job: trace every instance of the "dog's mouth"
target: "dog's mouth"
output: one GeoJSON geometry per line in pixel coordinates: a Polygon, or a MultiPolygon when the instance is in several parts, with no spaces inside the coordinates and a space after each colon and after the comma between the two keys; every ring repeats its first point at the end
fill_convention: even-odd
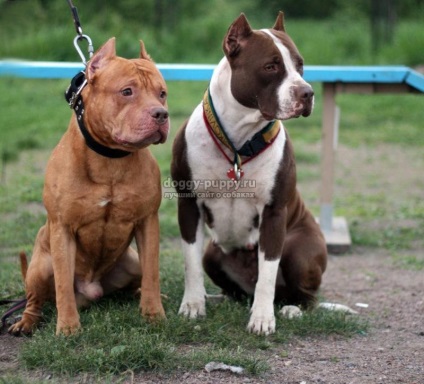
{"type": "Polygon", "coordinates": [[[263,118],[266,120],[270,121],[275,119],[276,118],[272,115],[266,112],[261,112],[263,118]]]}
{"type": "Polygon", "coordinates": [[[158,132],[155,132],[151,135],[142,141],[142,144],[144,145],[148,145],[155,144],[153,145],[159,144],[164,142],[164,138],[163,135],[160,131],[156,131],[158,132]]]}
{"type": "Polygon", "coordinates": [[[260,110],[261,114],[264,119],[270,121],[277,119],[280,120],[288,120],[294,118],[298,118],[301,116],[305,117],[309,116],[312,112],[313,107],[312,103],[308,103],[302,104],[298,103],[293,106],[288,106],[285,108],[274,113],[270,113],[270,111],[260,110]]]}
{"type": "Polygon", "coordinates": [[[308,117],[312,112],[313,108],[313,103],[305,103],[300,104],[298,103],[293,107],[279,112],[277,116],[277,119],[282,120],[288,120],[294,118],[298,118],[302,116],[304,117],[308,117]]]}
{"type": "Polygon", "coordinates": [[[114,141],[121,146],[127,149],[132,148],[140,149],[146,147],[150,145],[155,145],[164,143],[166,141],[168,129],[161,126],[160,128],[140,138],[140,136],[135,136],[131,138],[116,136],[114,137],[114,141]]]}

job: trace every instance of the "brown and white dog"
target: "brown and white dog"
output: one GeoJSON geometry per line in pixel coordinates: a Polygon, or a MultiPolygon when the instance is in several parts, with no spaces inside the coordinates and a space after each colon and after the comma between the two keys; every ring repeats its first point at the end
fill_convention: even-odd
{"type": "Polygon", "coordinates": [[[248,328],[250,332],[266,335],[275,331],[274,301],[308,307],[314,305],[327,259],[326,244],[318,225],[302,200],[296,188],[295,159],[291,143],[281,121],[310,114],[313,107],[313,89],[303,78],[303,60],[293,42],[284,30],[283,17],[281,11],[272,29],[252,30],[244,15],[240,15],[231,25],[223,42],[224,57],[214,71],[207,94],[178,133],[174,143],[171,172],[178,194],[178,216],[185,262],[185,290],[179,313],[192,319],[205,314],[205,292],[202,265],[214,283],[221,287],[224,293],[234,297],[254,296],[248,328]],[[212,239],[203,255],[204,223],[209,227],[212,239]]]}
{"type": "Polygon", "coordinates": [[[128,60],[115,55],[115,38],[111,38],[94,54],[81,77],[76,76],[71,85],[75,87],[74,92],[67,92],[69,101],[77,114],[71,118],[68,130],[54,150],[47,164],[43,198],[48,215],[46,224],[39,230],[25,280],[27,303],[22,320],[10,327],[11,334],[31,333],[40,319],[42,307],[46,300],[56,300],[58,315],[56,332],[68,334],[81,328],[77,306],[85,305],[115,290],[127,287],[141,286],[141,310],[144,317],[153,318],[165,316],[161,301],[159,281],[159,234],[158,211],[161,199],[160,170],[147,145],[165,142],[168,134],[169,122],[166,101],[167,88],[162,76],[141,43],[140,59],[128,60]],[[134,237],[137,242],[138,253],[129,245],[134,237]]]}

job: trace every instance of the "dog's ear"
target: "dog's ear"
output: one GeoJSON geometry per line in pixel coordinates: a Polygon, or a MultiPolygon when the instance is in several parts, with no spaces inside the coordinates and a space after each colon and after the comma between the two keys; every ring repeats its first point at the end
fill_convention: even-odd
{"type": "Polygon", "coordinates": [[[94,55],[90,60],[87,65],[86,73],[88,81],[92,78],[97,70],[103,67],[107,62],[107,61],[116,56],[115,41],[114,37],[110,39],[98,49],[94,55]]]}
{"type": "Polygon", "coordinates": [[[245,15],[243,13],[231,24],[225,37],[223,43],[223,49],[226,55],[232,57],[237,55],[242,47],[245,40],[248,36],[252,34],[252,30],[245,15]]]}
{"type": "Polygon", "coordinates": [[[152,60],[150,56],[147,52],[145,48],[145,46],[142,40],[140,40],[140,57],[141,59],[152,60]]]}
{"type": "Polygon", "coordinates": [[[277,17],[276,21],[272,29],[279,31],[285,32],[284,19],[284,13],[281,11],[279,11],[279,13],[277,17]]]}

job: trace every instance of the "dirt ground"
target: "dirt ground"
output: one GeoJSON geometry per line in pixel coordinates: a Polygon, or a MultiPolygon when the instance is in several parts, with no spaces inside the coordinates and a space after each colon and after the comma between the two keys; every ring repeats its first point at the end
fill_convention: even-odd
{"type": "MultiPolygon", "coordinates": [[[[162,379],[164,383],[184,382],[188,384],[211,383],[224,383],[311,384],[360,384],[393,383],[420,384],[424,383],[424,279],[423,271],[401,270],[392,263],[390,256],[387,252],[364,249],[356,249],[352,254],[341,256],[331,256],[322,291],[323,294],[329,301],[343,303],[360,312],[360,315],[370,320],[371,325],[368,334],[351,338],[336,337],[301,338],[293,341],[288,345],[282,347],[289,355],[282,357],[281,350],[275,350],[270,353],[268,362],[272,369],[261,378],[238,377],[233,374],[218,372],[197,372],[169,379],[162,379]],[[355,303],[364,303],[369,305],[367,309],[357,307],[355,303]]],[[[156,383],[157,377],[146,377],[139,377],[141,383],[156,383]]]]}
{"type": "MultiPolygon", "coordinates": [[[[260,377],[254,377],[218,371],[211,372],[199,371],[179,374],[171,377],[148,373],[134,374],[126,373],[116,382],[135,383],[185,383],[189,384],[212,383],[245,383],[360,384],[391,383],[424,384],[424,270],[400,267],[389,250],[355,246],[350,253],[340,256],[330,256],[322,287],[322,294],[328,301],[345,304],[358,311],[360,316],[369,321],[370,326],[367,334],[348,338],[337,336],[321,336],[295,339],[278,349],[264,352],[271,369],[260,377]],[[357,307],[357,303],[369,304],[367,308],[357,307]]],[[[364,185],[358,181],[375,179],[376,175],[388,183],[373,183],[370,187],[385,190],[390,186],[391,199],[414,197],[423,194],[423,190],[416,188],[423,185],[422,174],[424,159],[419,149],[400,153],[395,147],[379,149],[371,161],[362,149],[353,150],[341,149],[339,173],[346,172],[353,158],[362,170],[361,177],[353,174],[350,182],[338,182],[337,194],[343,193],[343,189],[353,189],[364,190],[364,185]],[[396,189],[398,179],[411,188],[396,189]],[[385,159],[385,166],[381,166],[381,159],[385,159]]],[[[19,346],[25,340],[2,334],[0,338],[0,383],[2,375],[19,368],[17,358],[19,346]]],[[[398,256],[414,255],[423,258],[422,240],[407,251],[398,251],[398,256]]],[[[28,374],[39,379],[47,379],[51,377],[47,372],[37,372],[28,374]]],[[[85,376],[77,378],[72,382],[87,383],[91,380],[85,376]]]]}

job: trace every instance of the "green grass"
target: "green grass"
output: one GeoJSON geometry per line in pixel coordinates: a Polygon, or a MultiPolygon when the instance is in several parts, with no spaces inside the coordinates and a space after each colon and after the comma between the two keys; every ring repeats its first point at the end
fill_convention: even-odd
{"type": "MultiPolygon", "coordinates": [[[[158,324],[148,324],[140,318],[135,299],[130,299],[119,295],[103,300],[81,313],[81,320],[84,330],[76,335],[68,337],[54,335],[55,325],[55,313],[51,305],[46,311],[46,325],[33,336],[32,341],[22,345],[21,358],[26,368],[42,368],[56,373],[69,376],[85,372],[92,373],[96,375],[117,374],[130,370],[135,371],[159,371],[166,374],[180,370],[201,370],[209,361],[223,361],[228,364],[241,366],[250,374],[260,374],[268,368],[263,352],[280,347],[294,336],[304,337],[309,336],[336,334],[347,336],[366,333],[368,326],[363,319],[322,311],[305,314],[300,320],[278,320],[277,333],[266,338],[248,334],[245,329],[249,314],[248,303],[236,303],[228,301],[218,304],[207,304],[208,317],[204,319],[191,321],[181,317],[177,313],[181,290],[169,285],[165,277],[163,290],[169,297],[164,302],[167,320],[158,324]]],[[[182,287],[182,280],[175,282],[182,287]]]]}
{"type": "MultiPolygon", "coordinates": [[[[154,13],[154,2],[144,1],[121,1],[119,5],[100,1],[81,2],[77,5],[84,32],[92,37],[95,49],[112,36],[117,36],[118,53],[128,58],[138,54],[138,39],[143,39],[149,52],[157,62],[182,62],[215,63],[221,56],[221,43],[229,25],[241,12],[245,12],[254,29],[272,27],[278,8],[271,10],[274,5],[261,6],[251,1],[243,0],[228,2],[221,0],[212,0],[208,2],[181,2],[176,8],[173,17],[163,13],[164,25],[158,25],[154,13]]],[[[305,20],[293,18],[290,14],[286,14],[286,29],[298,46],[308,64],[403,64],[412,66],[422,64],[422,56],[420,48],[424,46],[424,35],[422,31],[422,24],[417,14],[415,19],[398,18],[392,43],[383,45],[377,53],[371,49],[370,25],[364,11],[359,15],[346,9],[331,19],[317,20],[305,20]]],[[[57,60],[78,61],[79,58],[72,45],[75,31],[67,4],[62,1],[36,2],[28,0],[21,0],[12,2],[0,2],[0,57],[12,57],[36,60],[57,60]]]]}
{"type": "MultiPolygon", "coordinates": [[[[176,371],[201,369],[208,361],[217,360],[244,367],[249,374],[256,375],[268,370],[267,353],[283,353],[292,337],[325,337],[330,334],[348,336],[367,333],[368,324],[359,318],[318,311],[292,321],[277,319],[277,334],[265,338],[248,334],[245,329],[249,316],[249,303],[226,302],[207,305],[208,318],[191,322],[176,314],[183,294],[184,264],[179,245],[176,200],[163,199],[160,211],[161,233],[161,281],[167,318],[165,322],[154,325],[147,324],[139,315],[138,299],[122,295],[106,298],[81,312],[82,332],[69,338],[54,336],[56,313],[53,304],[45,308],[45,325],[21,347],[19,360],[27,370],[40,369],[64,378],[86,373],[105,382],[111,382],[117,377],[124,377],[127,371],[151,371],[169,374],[176,371]]],[[[44,165],[49,152],[66,128],[71,113],[62,96],[68,82],[64,81],[0,78],[0,102],[4,107],[0,116],[0,149],[2,157],[0,192],[0,298],[16,298],[24,294],[17,257],[20,250],[24,250],[30,255],[36,233],[45,220],[41,205],[44,165]]],[[[370,191],[365,194],[352,191],[335,197],[337,213],[348,217],[354,245],[389,249],[394,264],[402,269],[423,270],[423,260],[412,252],[424,237],[424,208],[422,199],[403,199],[382,192],[378,185],[385,180],[378,177],[367,181],[370,191]]],[[[424,136],[420,134],[422,98],[415,95],[360,96],[356,95],[341,95],[337,101],[341,108],[340,142],[351,148],[374,148],[384,145],[418,152],[424,144],[424,136]]],[[[321,139],[321,90],[319,84],[314,84],[316,95],[316,108],[311,118],[289,121],[286,125],[294,142],[300,184],[316,181],[319,175],[320,154],[312,150],[321,139]]],[[[176,131],[198,103],[208,83],[169,82],[169,101],[172,130],[168,142],[164,145],[151,147],[161,169],[163,181],[170,176],[171,144],[176,131]]],[[[213,294],[219,291],[207,279],[207,290],[213,294]]],[[[341,182],[349,186],[349,176],[341,182]]],[[[9,381],[19,383],[19,377],[9,381]]]]}
{"type": "MultiPolygon", "coordinates": [[[[139,316],[138,299],[119,295],[102,300],[86,310],[81,311],[82,332],[69,338],[54,336],[56,311],[53,305],[46,306],[44,311],[45,323],[32,339],[23,344],[19,355],[20,363],[27,369],[43,369],[65,378],[84,372],[105,381],[129,371],[156,371],[169,374],[175,371],[201,369],[209,361],[216,360],[244,367],[249,374],[256,375],[268,370],[266,352],[282,348],[293,337],[339,334],[346,337],[367,331],[368,325],[361,319],[317,311],[295,321],[277,319],[277,334],[265,338],[248,334],[245,329],[249,316],[249,303],[235,303],[227,301],[219,304],[207,304],[208,314],[206,319],[189,321],[176,314],[183,294],[184,264],[179,245],[175,200],[164,200],[160,210],[161,230],[161,277],[162,291],[168,298],[163,300],[168,320],[155,325],[148,324],[139,316]]],[[[8,107],[0,117],[2,126],[14,127],[13,133],[8,130],[0,132],[3,148],[9,149],[15,146],[16,156],[2,165],[6,176],[0,187],[0,214],[2,225],[0,229],[0,298],[16,298],[24,294],[17,257],[22,248],[30,255],[35,235],[46,218],[40,207],[45,162],[51,147],[65,129],[71,112],[60,97],[66,82],[10,79],[0,79],[0,100],[8,103],[8,107]],[[19,143],[29,134],[37,143],[35,151],[21,150],[19,143]],[[37,99],[45,100],[41,106],[24,109],[36,88],[37,99]],[[17,112],[25,110],[25,114],[17,112]]],[[[164,145],[152,148],[161,168],[163,178],[169,177],[170,150],[175,132],[196,105],[207,83],[171,83],[169,102],[173,129],[170,140],[164,145]]],[[[309,127],[299,137],[299,143],[313,141],[318,127],[309,127]]],[[[299,161],[307,166],[319,160],[305,151],[299,161]]],[[[208,279],[207,288],[210,293],[219,293],[208,279]]]]}

